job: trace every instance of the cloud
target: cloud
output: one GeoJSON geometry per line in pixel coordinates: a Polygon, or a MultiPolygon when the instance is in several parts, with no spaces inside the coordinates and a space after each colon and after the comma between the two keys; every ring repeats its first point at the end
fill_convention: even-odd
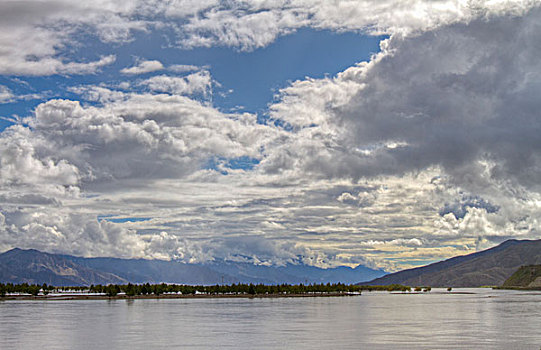
{"type": "Polygon", "coordinates": [[[141,81],[139,84],[143,86],[147,86],[152,91],[169,93],[179,95],[185,95],[200,94],[205,96],[211,94],[212,80],[209,71],[200,71],[183,77],[175,77],[163,75],[158,76],[154,76],[148,79],[141,81]]]}
{"type": "Polygon", "coordinates": [[[132,230],[128,230],[118,225],[104,221],[99,222],[88,215],[71,213],[57,209],[53,210],[46,208],[28,210],[28,209],[4,209],[4,225],[0,229],[3,233],[0,246],[17,246],[27,248],[32,247],[39,250],[61,253],[66,251],[66,246],[72,254],[87,256],[112,255],[122,257],[143,256],[145,242],[132,230]]]}
{"type": "MultiPolygon", "coordinates": [[[[212,156],[233,157],[249,156],[259,157],[259,137],[265,137],[268,127],[256,124],[255,115],[225,115],[196,101],[181,96],[125,94],[102,89],[99,91],[107,102],[102,108],[83,108],[78,102],[65,100],[52,100],[36,107],[35,117],[27,121],[35,131],[31,132],[42,140],[40,156],[46,159],[62,158],[63,163],[76,166],[83,182],[107,181],[125,179],[165,177],[169,178],[182,176],[199,169],[212,156]]],[[[21,127],[10,131],[14,134],[7,144],[14,145],[12,139],[30,131],[21,127]]],[[[29,158],[34,159],[34,153],[29,153],[29,158]]],[[[53,161],[50,166],[61,164],[53,161]]]]}
{"type": "Polygon", "coordinates": [[[200,70],[201,68],[197,66],[193,65],[189,65],[175,64],[176,65],[171,65],[168,67],[168,71],[169,70],[176,73],[182,73],[200,70]]]}
{"type": "MultiPolygon", "coordinates": [[[[296,81],[280,92],[277,103],[270,106],[271,116],[290,131],[260,163],[259,169],[269,175],[341,180],[366,181],[375,186],[383,178],[378,191],[368,193],[373,197],[362,211],[374,214],[372,223],[358,223],[357,227],[372,230],[363,234],[363,239],[373,235],[410,238],[425,237],[441,245],[464,245],[475,247],[472,239],[477,235],[494,244],[511,237],[538,237],[539,228],[536,216],[541,189],[538,185],[539,153],[537,110],[541,107],[536,96],[540,79],[538,62],[534,59],[540,48],[531,46],[539,30],[540,11],[535,9],[521,16],[502,16],[449,25],[411,37],[395,36],[382,42],[382,51],[369,62],[360,63],[331,78],[296,81]],[[427,179],[432,185],[420,191],[414,187],[403,191],[404,181],[410,174],[433,174],[433,179],[427,179]],[[380,192],[386,187],[398,192],[396,196],[389,197],[380,192]],[[443,218],[430,214],[436,208],[443,218]],[[412,213],[408,219],[397,213],[412,213]]],[[[334,200],[355,208],[358,204],[357,192],[349,190],[334,195],[334,200]]],[[[426,262],[435,253],[434,246],[418,250],[426,252],[426,262]]],[[[327,224],[318,229],[318,233],[329,232],[336,226],[327,224]]],[[[413,252],[402,246],[401,260],[413,252]]],[[[420,186],[417,176],[409,181],[420,186]]]]}
{"type": "Polygon", "coordinates": [[[73,58],[69,49],[87,31],[97,36],[104,42],[119,42],[129,40],[129,33],[133,30],[144,30],[147,25],[138,20],[129,18],[134,12],[137,4],[129,5],[120,5],[113,2],[106,1],[90,4],[75,4],[69,1],[62,0],[58,1],[32,2],[1,2],[0,7],[0,74],[13,75],[40,76],[58,74],[88,74],[96,72],[100,68],[113,62],[116,56],[109,54],[95,59],[81,60],[73,58]]]}
{"type": "Polygon", "coordinates": [[[165,13],[171,19],[185,19],[186,23],[178,26],[179,44],[189,47],[221,45],[237,47],[244,51],[266,46],[278,37],[292,32],[301,27],[309,27],[339,31],[358,31],[374,34],[384,34],[405,36],[413,35],[457,22],[466,22],[481,17],[506,14],[522,14],[535,5],[532,1],[492,2],[485,1],[473,2],[442,1],[436,2],[419,0],[353,1],[347,0],[330,2],[325,0],[306,1],[302,0],[283,0],[270,2],[253,2],[233,1],[226,4],[206,3],[193,12],[189,13],[181,10],[182,2],[171,3],[165,13]]]}
{"type": "Polygon", "coordinates": [[[47,147],[48,143],[43,137],[37,136],[33,141],[32,139],[35,135],[26,128],[19,125],[15,125],[8,130],[3,132],[0,141],[1,166],[0,170],[1,178],[0,183],[4,186],[16,186],[24,184],[35,186],[50,186],[54,187],[75,185],[78,181],[78,169],[63,159],[55,160],[49,156],[39,158],[40,147],[47,147]]]}
{"type": "Polygon", "coordinates": [[[68,75],[73,74],[83,75],[86,74],[93,74],[103,67],[111,64],[115,62],[116,58],[113,54],[106,56],[102,56],[98,61],[84,62],[64,62],[61,58],[46,57],[42,57],[38,59],[30,61],[25,59],[23,60],[11,57],[0,57],[0,61],[2,64],[0,68],[0,74],[7,75],[43,76],[45,75],[64,74],[68,75]]]}
{"type": "Polygon", "coordinates": [[[457,218],[463,218],[466,214],[468,208],[484,208],[488,213],[492,213],[497,212],[499,208],[493,205],[482,198],[468,196],[464,196],[461,200],[453,203],[446,203],[440,211],[440,215],[444,216],[451,213],[457,218]]]}
{"type": "Polygon", "coordinates": [[[94,72],[106,63],[103,58],[94,61],[80,62],[71,57],[69,48],[76,44],[84,46],[82,38],[90,37],[108,44],[124,44],[134,39],[133,32],[146,33],[158,30],[170,33],[170,41],[184,48],[193,47],[227,46],[247,50],[251,50],[269,45],[278,37],[292,32],[302,27],[340,31],[355,31],[373,34],[413,35],[453,23],[463,23],[479,18],[489,18],[496,15],[520,15],[538,4],[529,0],[459,2],[450,0],[442,1],[411,0],[359,1],[343,0],[332,2],[321,0],[308,1],[300,0],[258,1],[254,2],[236,1],[223,2],[215,0],[201,1],[183,0],[163,2],[159,1],[132,1],[128,4],[107,0],[85,4],[66,0],[38,2],[3,2],[0,7],[0,74],[40,76],[58,74],[85,74],[94,72]]]}
{"type": "MultiPolygon", "coordinates": [[[[44,94],[39,93],[23,94],[16,94],[9,88],[3,85],[0,85],[0,104],[12,103],[23,100],[35,100],[44,98],[44,94]]],[[[14,117],[7,120],[13,121],[14,120],[16,121],[18,117],[14,117]]]]}
{"type": "Polygon", "coordinates": [[[5,86],[1,85],[0,86],[0,103],[7,103],[12,102],[15,100],[15,96],[10,89],[5,86]]]}
{"type": "Polygon", "coordinates": [[[411,38],[392,38],[383,42],[383,51],[369,62],[352,67],[332,78],[298,81],[281,91],[280,101],[270,107],[272,117],[288,124],[293,128],[293,134],[283,146],[283,152],[276,152],[261,163],[270,172],[295,166],[318,176],[359,178],[383,175],[398,175],[440,165],[456,184],[482,194],[484,186],[503,186],[506,180],[533,190],[539,190],[535,169],[539,168],[537,126],[535,110],[541,107],[535,95],[539,82],[539,63],[532,58],[539,54],[537,47],[530,45],[535,39],[540,10],[535,10],[522,17],[506,16],[453,25],[411,38]],[[503,38],[514,38],[509,43],[503,38]]]}
{"type": "MultiPolygon", "coordinates": [[[[201,255],[213,246],[212,240],[199,244],[187,242],[204,234],[195,228],[209,218],[197,219],[201,205],[211,205],[218,197],[216,192],[204,201],[200,196],[195,207],[189,194],[198,186],[207,196],[208,181],[213,182],[221,175],[218,171],[204,169],[210,158],[261,157],[261,148],[276,130],[256,122],[256,116],[247,114],[225,114],[194,100],[176,95],[124,93],[96,87],[78,90],[96,98],[97,106],[84,107],[78,101],[62,100],[51,100],[36,107],[34,115],[0,133],[0,198],[4,198],[0,207],[3,223],[0,233],[0,247],[32,247],[49,251],[60,251],[87,256],[160,257],[177,257],[190,261],[209,260],[201,255]],[[128,226],[134,223],[114,223],[96,220],[99,216],[113,212],[121,215],[127,208],[130,214],[147,212],[143,217],[159,217],[168,212],[167,207],[181,205],[186,200],[186,215],[150,220],[141,224],[149,227],[148,233],[138,225],[139,232],[128,226]],[[179,238],[180,221],[188,221],[186,233],[196,236],[179,238]],[[163,250],[164,245],[174,245],[170,250],[163,250]],[[175,183],[183,185],[181,189],[175,187],[175,183]],[[185,190],[189,196],[181,195],[185,190]],[[163,193],[156,197],[156,191],[163,193]]],[[[225,200],[227,193],[221,193],[218,200],[225,200]]]]}
{"type": "Polygon", "coordinates": [[[164,69],[163,65],[160,61],[156,60],[146,60],[144,61],[138,62],[137,65],[133,66],[134,67],[125,68],[120,71],[122,74],[133,75],[143,74],[158,71],[164,69]]]}

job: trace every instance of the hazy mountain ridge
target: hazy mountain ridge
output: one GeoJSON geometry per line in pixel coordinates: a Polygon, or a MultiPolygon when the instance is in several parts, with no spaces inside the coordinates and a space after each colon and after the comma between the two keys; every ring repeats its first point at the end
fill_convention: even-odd
{"type": "Polygon", "coordinates": [[[99,258],[87,258],[46,253],[35,250],[24,250],[16,248],[0,254],[0,282],[49,284],[61,286],[66,285],[73,285],[140,283],[172,283],[185,284],[252,283],[274,284],[281,283],[315,283],[340,282],[350,284],[360,280],[374,278],[384,275],[384,271],[371,269],[361,265],[356,268],[342,267],[327,269],[304,265],[296,265],[290,264],[279,267],[274,267],[227,261],[217,261],[207,264],[188,264],[177,261],[149,260],[143,259],[99,258]]]}
{"type": "Polygon", "coordinates": [[[384,276],[361,284],[376,285],[403,284],[412,286],[453,287],[477,287],[489,285],[500,285],[523,265],[541,264],[541,240],[508,240],[495,247],[468,255],[455,257],[444,261],[417,268],[405,270],[384,276]]]}
{"type": "Polygon", "coordinates": [[[208,266],[215,270],[225,274],[233,275],[240,279],[241,282],[250,282],[250,280],[265,279],[260,282],[262,283],[335,283],[340,282],[349,284],[358,282],[358,276],[369,276],[380,277],[386,273],[381,270],[374,270],[364,266],[360,265],[355,268],[343,266],[334,268],[324,269],[313,266],[288,264],[284,266],[270,266],[256,265],[249,263],[243,263],[223,261],[217,261],[208,266]]]}
{"type": "Polygon", "coordinates": [[[35,250],[24,250],[15,248],[0,255],[0,281],[4,282],[19,283],[32,283],[56,285],[60,286],[67,285],[84,285],[114,283],[126,283],[126,280],[114,274],[85,267],[78,264],[63,256],[45,253],[35,250]]]}

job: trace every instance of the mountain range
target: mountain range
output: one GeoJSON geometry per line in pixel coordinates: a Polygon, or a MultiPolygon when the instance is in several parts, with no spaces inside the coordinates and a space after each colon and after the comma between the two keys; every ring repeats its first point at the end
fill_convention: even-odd
{"type": "Polygon", "coordinates": [[[412,286],[451,287],[467,287],[500,286],[516,271],[522,266],[541,264],[541,240],[508,240],[495,247],[467,255],[455,257],[425,266],[401,271],[380,277],[367,282],[358,283],[365,285],[379,285],[402,284],[412,286]]]}
{"type": "Polygon", "coordinates": [[[94,284],[156,283],[201,284],[206,285],[224,283],[253,283],[274,284],[287,283],[291,284],[306,283],[341,283],[351,284],[364,279],[370,279],[385,275],[384,271],[361,266],[355,268],[343,267],[324,269],[312,266],[290,264],[278,267],[265,266],[248,263],[225,261],[221,260],[206,264],[188,264],[177,261],[107,258],[87,258],[46,253],[31,249],[25,250],[16,248],[0,254],[0,282],[41,284],[45,283],[57,286],[88,286],[94,284]]]}
{"type": "Polygon", "coordinates": [[[265,284],[332,283],[342,282],[347,284],[380,285],[400,284],[412,286],[461,287],[500,286],[522,266],[541,264],[541,240],[508,240],[493,248],[467,255],[455,257],[425,266],[387,274],[382,270],[375,270],[361,265],[355,268],[341,267],[325,269],[301,264],[288,264],[284,266],[264,266],[246,262],[236,262],[220,260],[205,264],[188,264],[178,261],[108,258],[88,258],[47,253],[31,249],[25,250],[16,248],[0,254],[0,282],[48,284],[58,286],[77,286],[97,284],[156,283],[199,284],[207,285],[225,283],[261,283],[265,284]]]}

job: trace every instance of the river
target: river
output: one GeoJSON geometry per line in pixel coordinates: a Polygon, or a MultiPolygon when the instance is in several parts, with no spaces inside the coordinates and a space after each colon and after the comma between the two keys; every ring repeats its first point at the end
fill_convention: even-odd
{"type": "Polygon", "coordinates": [[[302,298],[257,298],[249,299],[227,298],[183,299],[108,300],[0,301],[0,349],[262,349],[534,349],[541,350],[541,292],[531,292],[482,289],[454,289],[452,294],[442,289],[433,289],[432,292],[420,294],[393,294],[385,292],[363,292],[362,296],[302,298]]]}

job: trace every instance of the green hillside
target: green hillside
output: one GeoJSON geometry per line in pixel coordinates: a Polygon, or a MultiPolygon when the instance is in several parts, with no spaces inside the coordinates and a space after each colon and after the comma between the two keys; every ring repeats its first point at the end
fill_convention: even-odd
{"type": "Polygon", "coordinates": [[[500,286],[521,266],[541,264],[541,240],[508,240],[495,247],[464,256],[459,256],[425,266],[401,271],[384,276],[368,282],[359,283],[366,285],[380,285],[399,284],[413,286],[452,287],[467,287],[500,286]]]}
{"type": "Polygon", "coordinates": [[[525,288],[541,288],[541,265],[531,265],[520,267],[515,273],[504,282],[503,287],[510,287],[514,288],[518,287],[525,288]]]}

